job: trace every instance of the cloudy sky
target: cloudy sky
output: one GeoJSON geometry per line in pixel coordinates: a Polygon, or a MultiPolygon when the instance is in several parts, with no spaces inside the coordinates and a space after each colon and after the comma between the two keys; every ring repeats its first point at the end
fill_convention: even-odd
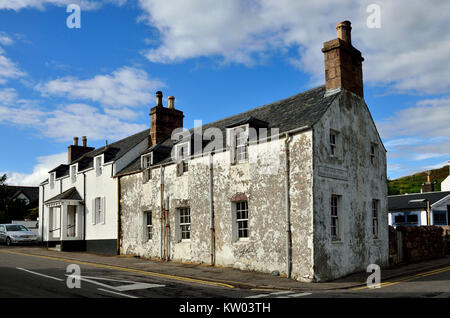
{"type": "Polygon", "coordinates": [[[205,123],[287,97],[324,83],[322,43],[336,37],[335,24],[344,20],[352,21],[352,43],[362,52],[365,59],[363,66],[366,100],[388,151],[388,177],[393,178],[432,167],[442,166],[450,156],[450,0],[419,1],[403,0],[380,1],[322,0],[306,1],[286,0],[0,0],[0,172],[8,174],[10,184],[38,185],[46,176],[49,169],[67,160],[66,147],[72,143],[72,137],[86,135],[90,146],[100,146],[149,127],[149,110],[154,104],[154,92],[162,89],[164,96],[176,96],[175,107],[184,111],[186,128],[192,127],[195,119],[205,123]],[[67,6],[74,3],[81,7],[81,28],[69,28],[67,6]]]}

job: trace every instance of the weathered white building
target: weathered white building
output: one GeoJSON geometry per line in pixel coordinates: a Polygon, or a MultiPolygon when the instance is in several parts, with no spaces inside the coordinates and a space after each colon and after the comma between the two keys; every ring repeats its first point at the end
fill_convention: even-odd
{"type": "Polygon", "coordinates": [[[63,250],[85,250],[99,253],[116,254],[118,249],[118,198],[119,194],[118,181],[114,176],[126,166],[148,146],[148,139],[149,129],[98,149],[87,147],[87,139],[83,136],[82,145],[78,146],[78,138],[74,137],[74,144],[68,147],[68,162],[60,165],[49,172],[49,178],[40,184],[39,193],[39,227],[42,240],[50,247],[57,247],[63,250]]]}
{"type": "Polygon", "coordinates": [[[157,105],[150,111],[151,125],[148,148],[117,175],[120,193],[119,220],[120,253],[152,258],[217,265],[264,272],[274,272],[303,281],[320,281],[332,279],[358,271],[365,271],[369,264],[388,265],[388,241],[386,152],[363,96],[362,55],[351,43],[350,22],[346,21],[337,25],[338,38],[324,43],[326,85],[193,129],[183,134],[171,134],[174,129],[183,125],[183,113],[174,108],[174,99],[169,97],[169,108],[162,106],[162,93],[157,92],[157,105]]]}

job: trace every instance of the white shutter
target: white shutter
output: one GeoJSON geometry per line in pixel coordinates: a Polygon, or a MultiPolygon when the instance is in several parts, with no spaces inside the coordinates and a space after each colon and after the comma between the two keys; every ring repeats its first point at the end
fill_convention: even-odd
{"type": "Polygon", "coordinates": [[[100,218],[100,223],[105,224],[106,214],[106,197],[102,197],[101,200],[101,210],[102,212],[100,218]]]}
{"type": "Polygon", "coordinates": [[[92,215],[92,224],[95,225],[96,223],[96,208],[95,204],[96,202],[95,198],[93,199],[92,200],[92,207],[91,211],[92,215]]]}

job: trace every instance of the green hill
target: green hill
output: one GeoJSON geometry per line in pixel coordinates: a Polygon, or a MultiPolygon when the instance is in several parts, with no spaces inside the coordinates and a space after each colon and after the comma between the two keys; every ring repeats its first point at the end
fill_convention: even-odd
{"type": "MultiPolygon", "coordinates": [[[[388,180],[388,194],[390,195],[410,193],[420,193],[421,189],[421,185],[426,182],[427,178],[427,171],[408,176],[407,176],[392,180],[388,180]]],[[[448,164],[442,168],[431,170],[430,178],[432,182],[436,182],[434,188],[435,191],[441,191],[440,183],[449,175],[449,169],[448,164]]]]}

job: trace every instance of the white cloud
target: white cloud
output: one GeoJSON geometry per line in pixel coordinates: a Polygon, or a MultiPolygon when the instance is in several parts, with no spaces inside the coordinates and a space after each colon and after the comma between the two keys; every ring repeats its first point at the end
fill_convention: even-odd
{"type": "Polygon", "coordinates": [[[14,43],[13,39],[12,39],[4,32],[0,31],[0,45],[4,45],[4,46],[13,44],[14,43]]]}
{"type": "Polygon", "coordinates": [[[6,56],[4,51],[0,46],[0,84],[4,84],[7,80],[19,78],[25,76],[26,74],[18,68],[18,66],[6,56]]]}
{"type": "Polygon", "coordinates": [[[157,29],[160,34],[159,44],[144,53],[150,61],[169,63],[202,56],[215,57],[222,57],[225,61],[248,64],[256,63],[260,56],[264,56],[276,50],[284,50],[289,47],[298,49],[299,59],[288,58],[297,66],[313,75],[315,81],[323,81],[323,57],[321,52],[322,42],[335,38],[335,26],[337,22],[348,19],[352,21],[353,29],[352,39],[356,47],[361,50],[365,58],[364,69],[364,79],[377,84],[391,84],[396,90],[407,91],[411,90],[429,93],[450,91],[450,65],[447,60],[450,55],[450,35],[446,30],[450,29],[450,1],[435,1],[426,7],[425,15],[423,1],[399,0],[395,1],[351,0],[334,1],[330,0],[309,1],[287,0],[220,0],[216,1],[202,0],[175,0],[171,1],[159,0],[140,0],[139,4],[144,13],[140,20],[157,29]],[[379,4],[381,8],[381,29],[367,28],[367,6],[373,3],[379,4]]]}
{"type": "Polygon", "coordinates": [[[149,78],[148,74],[144,71],[133,67],[123,67],[114,71],[110,74],[102,75],[98,75],[90,79],[84,80],[72,77],[66,77],[53,80],[37,85],[36,88],[45,96],[49,95],[66,97],[73,100],[87,100],[105,105],[116,107],[131,106],[141,106],[147,104],[152,97],[153,92],[158,88],[163,86],[162,82],[158,80],[149,78]]]}
{"type": "Polygon", "coordinates": [[[77,4],[84,10],[89,10],[98,9],[101,4],[99,1],[79,0],[0,0],[0,9],[14,10],[17,11],[24,9],[35,9],[44,10],[46,5],[64,6],[70,4],[77,4]]]}
{"type": "Polygon", "coordinates": [[[55,154],[47,156],[41,156],[36,159],[37,162],[33,169],[32,173],[29,174],[12,171],[1,172],[0,175],[6,173],[8,178],[7,180],[7,184],[12,185],[37,186],[48,177],[48,172],[60,164],[67,163],[67,153],[65,152],[63,153],[55,154]]]}

